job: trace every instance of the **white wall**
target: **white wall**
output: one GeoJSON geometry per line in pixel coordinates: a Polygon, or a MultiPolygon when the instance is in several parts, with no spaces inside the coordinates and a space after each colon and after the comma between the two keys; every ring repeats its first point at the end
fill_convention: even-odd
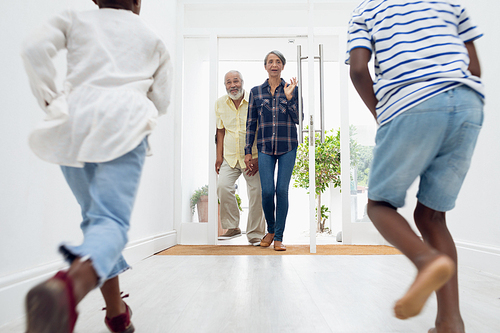
{"type": "MultiPolygon", "coordinates": [[[[46,275],[50,274],[63,265],[61,257],[57,252],[57,245],[63,240],[78,243],[82,237],[79,228],[80,210],[63,178],[58,166],[43,162],[33,155],[27,145],[28,134],[35,124],[42,119],[43,113],[32,96],[19,54],[22,40],[31,32],[56,13],[67,8],[84,10],[96,8],[91,1],[57,0],[41,2],[36,0],[2,2],[3,9],[0,15],[1,40],[0,57],[0,93],[2,121],[0,125],[0,150],[2,157],[0,167],[0,326],[22,314],[22,303],[25,290],[46,275]]],[[[147,158],[135,209],[132,217],[128,248],[125,253],[130,264],[174,244],[176,236],[174,229],[173,148],[176,143],[173,134],[175,105],[169,108],[168,115],[160,118],[158,126],[151,137],[154,153],[152,157],[147,158]]],[[[144,2],[141,16],[163,37],[172,56],[175,56],[175,1],[148,0],[144,2]]],[[[57,64],[60,70],[60,78],[64,77],[64,58],[59,56],[57,64]]]]}
{"type": "Polygon", "coordinates": [[[498,60],[498,54],[500,54],[500,25],[498,19],[494,14],[500,12],[500,2],[485,0],[461,0],[475,23],[480,27],[485,35],[475,43],[482,68],[482,76],[486,90],[485,121],[477,145],[470,170],[462,189],[458,200],[456,209],[449,213],[450,228],[460,248],[459,252],[469,265],[478,264],[483,269],[500,275],[500,209],[498,204],[500,181],[499,167],[500,163],[500,114],[498,110],[500,103],[500,83],[498,79],[500,72],[500,64],[498,60]]]}

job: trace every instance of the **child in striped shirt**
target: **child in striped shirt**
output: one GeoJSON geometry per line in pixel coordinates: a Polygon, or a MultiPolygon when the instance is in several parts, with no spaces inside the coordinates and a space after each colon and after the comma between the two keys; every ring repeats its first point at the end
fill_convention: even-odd
{"type": "Polygon", "coordinates": [[[405,295],[397,301],[394,309],[396,317],[403,319],[418,315],[430,295],[436,290],[438,303],[438,313],[435,325],[429,332],[464,332],[464,324],[459,311],[457,273],[457,257],[455,245],[446,225],[446,212],[452,209],[470,164],[471,158],[483,120],[483,88],[480,78],[480,67],[473,41],[482,35],[472,23],[464,8],[453,0],[422,1],[392,0],[364,0],[353,12],[349,26],[346,64],[350,64],[350,73],[353,84],[379,125],[370,176],[368,195],[368,215],[381,234],[411,260],[419,270],[415,280],[405,295]],[[420,177],[414,219],[424,241],[419,238],[396,209],[403,206],[407,190],[417,177],[420,177]],[[368,64],[373,53],[375,78],[370,75],[368,64]]]}

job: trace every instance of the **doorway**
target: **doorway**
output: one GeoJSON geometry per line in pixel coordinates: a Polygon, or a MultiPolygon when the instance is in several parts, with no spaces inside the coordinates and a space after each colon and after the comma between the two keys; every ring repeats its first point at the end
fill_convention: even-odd
{"type": "MultiPolygon", "coordinates": [[[[230,68],[242,72],[247,90],[262,83],[267,77],[263,67],[264,56],[271,50],[278,49],[286,56],[288,62],[282,74],[285,80],[297,75],[297,45],[302,45],[302,55],[318,56],[318,45],[323,43],[325,50],[325,129],[341,130],[342,170],[342,192],[338,189],[332,189],[324,194],[322,202],[327,204],[332,212],[327,225],[334,236],[341,230],[343,244],[381,244],[371,223],[363,220],[364,192],[358,193],[356,170],[351,168],[349,127],[359,124],[358,137],[369,138],[376,126],[368,112],[353,89],[348,78],[347,67],[343,64],[345,49],[345,27],[354,4],[320,3],[312,0],[306,3],[286,8],[277,3],[264,7],[250,4],[244,8],[229,8],[221,4],[185,5],[180,10],[185,14],[182,26],[183,59],[182,94],[182,170],[181,189],[183,206],[182,213],[181,244],[217,244],[217,208],[215,162],[215,117],[213,108],[217,98],[225,94],[223,76],[230,68]],[[208,223],[195,223],[196,216],[191,215],[189,209],[190,194],[205,184],[209,184],[209,212],[208,223]],[[264,21],[269,27],[255,26],[255,21],[250,18],[264,14],[281,16],[283,20],[269,18],[264,21]],[[292,26],[282,26],[285,21],[294,22],[292,26]],[[288,20],[296,16],[297,20],[288,20]]],[[[312,240],[309,235],[311,217],[306,189],[294,188],[292,179],[290,190],[290,206],[285,233],[285,242],[309,244],[312,240]]],[[[305,119],[309,119],[309,114],[314,114],[315,121],[319,119],[319,93],[318,74],[318,64],[308,59],[303,69],[302,79],[305,119]]],[[[239,182],[239,192],[245,208],[246,198],[245,182],[242,178],[239,182]]],[[[246,216],[242,216],[240,227],[246,225],[246,216]]],[[[329,241],[336,242],[336,237],[330,237],[329,241]]]]}
{"type": "MultiPolygon", "coordinates": [[[[244,88],[248,91],[254,86],[262,84],[267,78],[267,74],[264,68],[264,57],[270,50],[278,50],[283,53],[287,61],[281,77],[287,82],[293,77],[298,77],[297,54],[297,46],[300,45],[303,50],[308,48],[308,36],[295,36],[291,35],[276,37],[227,37],[218,39],[218,89],[217,96],[222,96],[226,93],[222,78],[230,70],[237,70],[242,73],[244,80],[244,88]]],[[[329,94],[325,101],[325,130],[338,130],[340,126],[340,115],[338,65],[338,38],[334,36],[322,36],[315,38],[315,50],[316,54],[320,43],[324,43],[325,89],[329,94]]],[[[306,189],[294,186],[295,182],[293,176],[290,186],[290,206],[285,231],[285,243],[290,244],[309,244],[310,240],[308,193],[306,189]]],[[[336,243],[336,234],[341,230],[340,189],[333,189],[323,194],[323,203],[330,208],[331,213],[326,223],[326,229],[331,233],[325,233],[318,239],[319,243],[336,243]]],[[[303,63],[302,70],[302,83],[304,114],[306,119],[311,112],[308,107],[309,103],[309,72],[307,63],[303,63]]],[[[240,222],[240,228],[244,231],[246,225],[247,207],[246,183],[241,176],[237,183],[237,192],[241,198],[243,211],[240,222]]],[[[312,114],[319,114],[319,64],[316,60],[315,67],[314,98],[316,107],[312,114]]],[[[240,237],[227,241],[219,241],[218,244],[246,244],[246,237],[240,237]]]]}

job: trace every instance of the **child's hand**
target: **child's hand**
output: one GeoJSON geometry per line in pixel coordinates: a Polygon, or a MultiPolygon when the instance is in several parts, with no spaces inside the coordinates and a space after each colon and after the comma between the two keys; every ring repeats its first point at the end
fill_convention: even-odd
{"type": "Polygon", "coordinates": [[[293,96],[293,92],[298,83],[297,79],[294,77],[290,80],[290,84],[285,83],[284,92],[286,96],[287,100],[291,100],[293,96]]]}

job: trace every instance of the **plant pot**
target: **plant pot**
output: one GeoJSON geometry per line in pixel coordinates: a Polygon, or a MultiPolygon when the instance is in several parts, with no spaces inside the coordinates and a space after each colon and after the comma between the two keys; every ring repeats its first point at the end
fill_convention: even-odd
{"type": "MultiPolygon", "coordinates": [[[[200,199],[197,204],[198,218],[199,222],[208,222],[208,196],[201,196],[200,199]]],[[[224,234],[227,230],[228,229],[223,229],[221,225],[220,212],[220,203],[218,206],[218,236],[220,236],[224,234]]]]}
{"type": "Polygon", "coordinates": [[[208,222],[208,196],[202,195],[204,196],[201,196],[197,204],[198,218],[199,222],[208,222]]]}

